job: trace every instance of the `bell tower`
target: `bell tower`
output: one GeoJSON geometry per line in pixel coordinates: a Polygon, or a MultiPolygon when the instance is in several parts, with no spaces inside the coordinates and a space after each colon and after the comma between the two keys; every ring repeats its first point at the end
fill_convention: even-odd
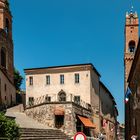
{"type": "Polygon", "coordinates": [[[139,25],[138,16],[136,12],[134,12],[131,10],[129,14],[127,11],[126,15],[125,30],[125,41],[124,56],[124,66],[125,72],[124,70],[125,80],[125,91],[127,87],[128,86],[127,81],[131,67],[132,63],[134,59],[135,52],[137,48],[138,43],[139,31],[139,27],[138,27],[139,25]]]}
{"type": "Polygon", "coordinates": [[[8,0],[0,0],[0,30],[1,34],[0,45],[0,66],[3,71],[5,71],[5,73],[9,78],[12,82],[13,80],[14,67],[13,56],[13,48],[12,31],[12,16],[10,11],[9,4],[8,0]]]}

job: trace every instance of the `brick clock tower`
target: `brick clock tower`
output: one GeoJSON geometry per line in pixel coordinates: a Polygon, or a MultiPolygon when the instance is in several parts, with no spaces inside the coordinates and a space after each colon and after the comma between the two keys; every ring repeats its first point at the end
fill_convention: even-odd
{"type": "Polygon", "coordinates": [[[130,13],[126,13],[126,17],[125,30],[125,42],[124,57],[124,64],[125,72],[124,70],[125,76],[125,92],[127,87],[128,86],[127,81],[131,67],[134,57],[138,42],[139,32],[138,28],[139,29],[138,25],[139,26],[138,16],[136,12],[134,13],[131,11],[130,13]]]}
{"type": "MultiPolygon", "coordinates": [[[[130,13],[126,13],[126,17],[125,30],[125,40],[124,57],[124,93],[126,93],[126,91],[128,84],[127,82],[128,78],[131,68],[134,58],[136,49],[137,49],[138,42],[139,36],[139,25],[138,16],[136,12],[133,12],[132,9],[130,13]]],[[[127,140],[131,138],[131,134],[130,134],[132,127],[131,129],[131,124],[130,124],[132,120],[133,119],[131,114],[133,114],[132,110],[131,107],[132,109],[131,101],[130,101],[126,104],[125,105],[125,139],[127,140]]]]}
{"type": "Polygon", "coordinates": [[[0,0],[0,108],[3,104],[3,106],[10,106],[16,103],[16,93],[14,85],[14,67],[13,52],[13,48],[12,31],[12,17],[9,6],[8,0],[0,0]]]}

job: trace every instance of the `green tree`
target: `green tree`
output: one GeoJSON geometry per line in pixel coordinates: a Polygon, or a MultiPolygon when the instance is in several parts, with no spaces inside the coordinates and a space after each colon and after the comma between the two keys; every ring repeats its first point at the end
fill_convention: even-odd
{"type": "Polygon", "coordinates": [[[19,130],[19,126],[15,123],[15,120],[11,120],[11,119],[5,117],[3,113],[0,113],[0,138],[7,138],[11,140],[15,140],[19,138],[20,134],[19,130]]]}
{"type": "Polygon", "coordinates": [[[19,93],[21,89],[20,87],[22,83],[23,79],[23,77],[21,76],[19,71],[15,69],[14,70],[14,84],[16,88],[16,92],[19,93]]]}

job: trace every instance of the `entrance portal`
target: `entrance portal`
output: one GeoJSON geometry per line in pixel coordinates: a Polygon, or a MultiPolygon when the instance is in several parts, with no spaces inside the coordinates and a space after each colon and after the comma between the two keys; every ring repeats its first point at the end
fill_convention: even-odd
{"type": "Polygon", "coordinates": [[[64,125],[64,115],[55,115],[55,127],[59,129],[60,128],[64,125]]]}

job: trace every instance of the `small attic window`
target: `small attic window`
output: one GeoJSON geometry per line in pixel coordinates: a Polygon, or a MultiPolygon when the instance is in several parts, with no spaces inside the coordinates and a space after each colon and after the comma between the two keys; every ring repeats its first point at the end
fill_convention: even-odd
{"type": "Polygon", "coordinates": [[[135,51],[135,41],[130,41],[129,44],[129,51],[130,53],[134,53],[135,51]]]}

